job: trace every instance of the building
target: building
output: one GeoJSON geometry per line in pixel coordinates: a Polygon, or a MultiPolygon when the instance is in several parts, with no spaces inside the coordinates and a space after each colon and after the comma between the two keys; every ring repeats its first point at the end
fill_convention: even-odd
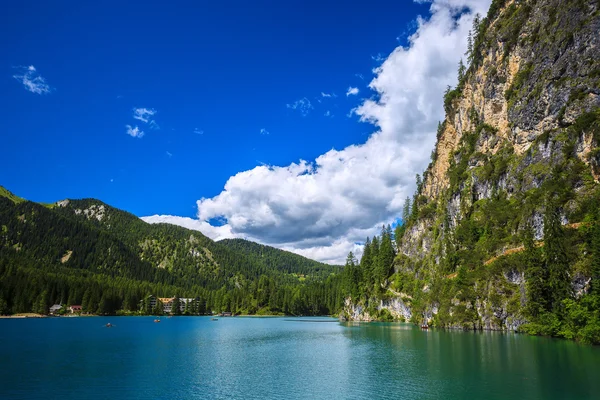
{"type": "Polygon", "coordinates": [[[182,313],[186,310],[186,306],[190,308],[195,306],[199,300],[198,298],[181,298],[179,299],[180,303],[179,308],[182,313]]]}
{"type": "MultiPolygon", "coordinates": [[[[153,295],[150,295],[145,299],[140,302],[140,309],[144,310],[144,304],[148,305],[151,310],[155,310],[157,305],[160,300],[164,313],[168,314],[173,312],[173,304],[176,298],[176,297],[163,298],[159,298],[153,295]]],[[[191,307],[196,306],[199,299],[197,298],[179,298],[179,309],[180,313],[183,313],[187,307],[191,307]]]]}
{"type": "Polygon", "coordinates": [[[173,301],[175,300],[175,297],[170,297],[172,298],[158,298],[158,302],[159,300],[163,305],[163,312],[168,314],[172,312],[173,301]]]}
{"type": "Polygon", "coordinates": [[[55,304],[50,307],[49,312],[51,314],[55,314],[59,312],[62,308],[62,305],[60,304],[55,304]]]}
{"type": "Polygon", "coordinates": [[[77,313],[81,313],[82,311],[82,306],[80,305],[71,305],[69,308],[70,312],[73,314],[77,313]]]}

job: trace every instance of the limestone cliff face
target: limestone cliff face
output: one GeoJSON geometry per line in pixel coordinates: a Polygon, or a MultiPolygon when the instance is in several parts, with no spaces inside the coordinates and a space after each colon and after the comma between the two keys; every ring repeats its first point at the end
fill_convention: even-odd
{"type": "MultiPolygon", "coordinates": [[[[589,110],[600,105],[599,95],[600,23],[598,16],[600,5],[597,1],[567,1],[562,0],[507,1],[490,25],[486,34],[486,42],[481,49],[482,61],[468,75],[459,97],[452,103],[436,146],[437,159],[431,164],[426,174],[422,194],[431,199],[437,198],[448,186],[448,173],[451,158],[459,146],[464,133],[473,131],[480,122],[495,128],[495,132],[486,132],[477,140],[477,150],[485,154],[494,154],[504,145],[509,144],[517,155],[524,154],[541,134],[573,122],[585,110],[589,110]],[[517,42],[513,46],[507,36],[517,31],[517,42]]],[[[592,146],[592,136],[589,132],[582,137],[578,155],[585,163],[592,146]]]]}
{"type": "MultiPolygon", "coordinates": [[[[486,329],[517,329],[525,320],[522,311],[526,301],[524,273],[517,259],[506,259],[501,256],[516,253],[522,244],[520,233],[527,227],[532,227],[536,240],[543,240],[544,201],[550,192],[560,201],[562,222],[569,227],[583,219],[598,193],[600,117],[600,2],[593,0],[495,0],[488,15],[476,28],[472,61],[457,87],[445,95],[446,118],[440,126],[432,161],[423,176],[423,183],[414,197],[412,218],[407,223],[395,263],[396,275],[390,285],[391,289],[409,293],[411,298],[401,300],[414,321],[429,320],[441,326],[486,329]]],[[[586,259],[583,255],[572,271],[574,292],[581,293],[586,291],[586,259]]]]}

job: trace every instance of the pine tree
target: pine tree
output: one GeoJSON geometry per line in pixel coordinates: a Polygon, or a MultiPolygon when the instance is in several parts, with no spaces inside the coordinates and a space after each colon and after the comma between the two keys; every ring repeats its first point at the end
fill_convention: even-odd
{"type": "Polygon", "coordinates": [[[468,64],[471,65],[474,57],[473,40],[473,36],[472,31],[469,31],[467,41],[467,50],[465,54],[467,58],[468,64]]]}
{"type": "Polygon", "coordinates": [[[458,80],[459,84],[462,83],[465,77],[466,68],[464,64],[462,58],[459,62],[458,73],[458,80]]]}
{"type": "Polygon", "coordinates": [[[527,298],[526,313],[531,317],[535,319],[545,312],[546,312],[548,303],[546,286],[547,282],[547,271],[543,262],[539,249],[535,246],[533,234],[533,230],[529,227],[525,232],[524,242],[525,250],[523,254],[525,268],[526,288],[527,298]]]}
{"type": "Polygon", "coordinates": [[[597,296],[600,296],[600,209],[595,221],[592,229],[591,236],[591,247],[592,261],[590,289],[590,294],[597,296]]]}
{"type": "Polygon", "coordinates": [[[172,301],[171,314],[175,315],[179,315],[181,314],[180,307],[180,301],[178,296],[175,296],[173,300],[172,301]]]}
{"type": "Polygon", "coordinates": [[[158,315],[163,315],[164,313],[164,306],[162,302],[162,301],[157,298],[156,303],[156,304],[153,310],[153,314],[158,315]]]}
{"type": "Polygon", "coordinates": [[[360,261],[360,267],[362,275],[362,281],[364,285],[368,288],[370,288],[372,284],[372,280],[373,276],[372,271],[373,260],[372,249],[372,245],[370,239],[367,237],[364,247],[363,254],[360,261]]]}
{"type": "Polygon", "coordinates": [[[404,203],[402,213],[402,224],[405,225],[408,221],[410,217],[411,213],[410,206],[411,206],[411,202],[410,197],[407,196],[404,203]]]}
{"type": "Polygon", "coordinates": [[[565,244],[566,240],[564,230],[560,221],[560,214],[559,209],[556,205],[549,203],[546,208],[546,213],[544,223],[544,243],[545,262],[548,275],[548,286],[552,310],[556,312],[560,311],[562,307],[562,301],[570,296],[571,289],[568,271],[569,265],[569,261],[565,244]]]}
{"type": "Polygon", "coordinates": [[[392,242],[391,226],[382,226],[381,237],[381,243],[379,248],[378,259],[378,263],[377,278],[378,283],[382,283],[389,276],[391,271],[393,267],[393,261],[395,257],[395,253],[392,242]]]}

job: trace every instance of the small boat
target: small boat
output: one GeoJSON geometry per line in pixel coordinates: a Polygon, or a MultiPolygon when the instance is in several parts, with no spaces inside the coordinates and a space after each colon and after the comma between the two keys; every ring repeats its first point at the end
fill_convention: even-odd
{"type": "Polygon", "coordinates": [[[110,328],[114,326],[110,323],[108,323],[104,326],[108,328],[110,328]]]}
{"type": "Polygon", "coordinates": [[[156,323],[160,323],[161,322],[160,319],[155,319],[154,322],[156,323]]]}
{"type": "Polygon", "coordinates": [[[218,318],[213,318],[210,320],[214,321],[218,321],[218,318]]]}

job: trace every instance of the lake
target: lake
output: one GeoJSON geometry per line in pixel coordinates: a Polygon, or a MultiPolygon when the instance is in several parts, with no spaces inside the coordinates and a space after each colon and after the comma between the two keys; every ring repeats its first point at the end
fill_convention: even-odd
{"type": "Polygon", "coordinates": [[[160,323],[153,323],[153,317],[0,319],[0,399],[296,399],[585,399],[600,398],[600,347],[583,346],[572,342],[514,334],[440,331],[423,331],[410,324],[393,323],[349,324],[326,318],[236,318],[184,317],[162,318],[160,323]],[[115,324],[113,328],[103,327],[108,322],[115,324]]]}

